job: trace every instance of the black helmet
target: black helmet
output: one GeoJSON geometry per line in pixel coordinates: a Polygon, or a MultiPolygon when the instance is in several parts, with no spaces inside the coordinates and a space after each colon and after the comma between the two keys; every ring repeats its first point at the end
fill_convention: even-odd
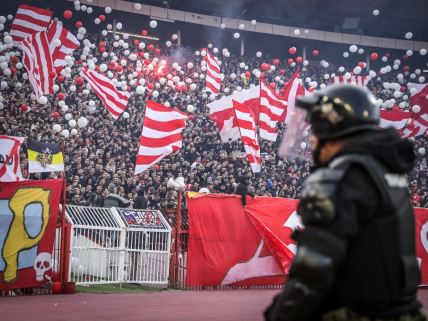
{"type": "Polygon", "coordinates": [[[341,85],[332,85],[305,97],[300,97],[296,99],[296,106],[304,109],[308,111],[310,115],[310,121],[314,134],[322,140],[334,139],[352,135],[358,132],[379,128],[380,112],[375,96],[369,90],[353,85],[341,85]]]}

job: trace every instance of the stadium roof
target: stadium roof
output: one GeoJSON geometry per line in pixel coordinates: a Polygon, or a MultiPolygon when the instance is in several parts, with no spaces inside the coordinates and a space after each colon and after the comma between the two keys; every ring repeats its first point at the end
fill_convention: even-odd
{"type": "Polygon", "coordinates": [[[333,0],[329,1],[321,0],[201,0],[143,0],[135,1],[136,2],[179,10],[189,11],[202,14],[213,15],[230,18],[250,20],[255,19],[262,22],[335,32],[342,32],[400,39],[404,39],[405,32],[413,32],[413,40],[422,41],[428,41],[428,6],[426,0],[401,1],[397,0],[333,0]],[[376,8],[381,13],[377,16],[372,14],[376,8]]]}

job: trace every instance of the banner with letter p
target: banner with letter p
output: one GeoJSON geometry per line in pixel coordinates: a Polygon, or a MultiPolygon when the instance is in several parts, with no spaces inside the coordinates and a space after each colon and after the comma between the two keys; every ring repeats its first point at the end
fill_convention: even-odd
{"type": "Polygon", "coordinates": [[[39,286],[51,279],[53,269],[52,253],[58,216],[59,205],[63,183],[62,179],[54,180],[13,182],[0,184],[0,290],[5,290],[39,286]]]}

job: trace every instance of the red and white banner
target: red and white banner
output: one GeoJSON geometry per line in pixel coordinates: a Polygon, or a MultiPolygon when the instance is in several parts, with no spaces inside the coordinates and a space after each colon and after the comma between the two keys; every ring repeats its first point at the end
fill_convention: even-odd
{"type": "Polygon", "coordinates": [[[28,78],[32,86],[37,97],[39,97],[45,94],[53,94],[54,92],[53,88],[55,77],[51,77],[51,73],[53,70],[53,62],[51,54],[49,50],[49,43],[45,32],[38,32],[28,37],[21,42],[21,47],[23,51],[23,63],[27,71],[28,78]]]}
{"type": "Polygon", "coordinates": [[[80,43],[76,37],[70,32],[60,24],[55,21],[49,26],[47,33],[47,37],[49,42],[49,50],[51,54],[55,70],[58,74],[67,64],[64,58],[68,55],[72,56],[73,52],[80,46],[80,43]],[[58,46],[55,46],[55,40],[58,40],[62,43],[58,46]]]}
{"type": "MultiPolygon", "coordinates": [[[[272,242],[263,238],[269,234],[261,234],[258,229],[264,225],[268,229],[271,223],[277,226],[282,226],[294,212],[295,206],[288,206],[270,207],[272,218],[270,223],[262,217],[266,214],[263,208],[269,201],[274,199],[261,197],[254,200],[248,200],[246,207],[251,206],[250,214],[245,214],[240,197],[230,195],[198,194],[192,198],[188,194],[189,223],[188,266],[186,284],[190,286],[246,285],[260,285],[283,284],[285,272],[280,261],[270,249],[272,242]],[[252,222],[255,216],[261,223],[255,226],[252,222]]],[[[285,233],[288,233],[288,240],[283,240],[285,244],[294,244],[290,237],[292,229],[284,227],[285,233]]],[[[290,201],[285,199],[275,199],[283,202],[290,201]]],[[[291,261],[283,264],[288,267],[291,261]]]]}
{"type": "Polygon", "coordinates": [[[260,146],[258,142],[256,122],[255,124],[254,115],[250,108],[243,104],[233,101],[235,112],[237,124],[240,131],[241,139],[243,145],[247,155],[247,159],[250,164],[253,173],[257,173],[261,171],[261,167],[260,146]]]}
{"type": "Polygon", "coordinates": [[[105,106],[116,121],[125,110],[127,106],[129,98],[131,94],[127,92],[117,90],[115,86],[111,80],[103,75],[96,72],[85,67],[82,71],[83,76],[88,82],[97,95],[103,102],[105,106]]]}
{"type": "Polygon", "coordinates": [[[340,75],[338,76],[334,75],[331,79],[331,83],[334,84],[351,84],[362,87],[365,87],[370,80],[370,76],[365,76],[353,75],[349,78],[344,77],[346,76],[340,75]]]}
{"type": "Polygon", "coordinates": [[[53,14],[53,11],[22,4],[18,9],[14,20],[11,26],[10,30],[10,34],[16,44],[22,41],[29,36],[41,31],[45,31],[49,25],[49,23],[53,14]]]}
{"type": "Polygon", "coordinates": [[[0,192],[0,254],[0,291],[21,288],[40,286],[52,279],[54,271],[54,262],[52,256],[60,199],[62,193],[63,179],[51,180],[30,181],[10,183],[2,183],[2,188],[0,192]]]}
{"type": "Polygon", "coordinates": [[[421,277],[421,285],[428,286],[428,209],[420,208],[415,208],[416,234],[416,251],[418,259],[420,265],[421,277]]]}
{"type": "MultiPolygon", "coordinates": [[[[292,231],[303,226],[296,212],[298,200],[268,197],[247,198],[247,205],[243,208],[239,196],[231,195],[189,193],[187,201],[189,212],[189,232],[188,265],[186,284],[190,286],[249,285],[265,285],[282,284],[284,275],[288,273],[292,259],[296,252],[297,246],[291,238],[292,231]]],[[[416,232],[416,250],[422,276],[421,285],[428,285],[428,209],[415,208],[416,232]]]]}
{"type": "Polygon", "coordinates": [[[259,133],[261,138],[271,141],[276,141],[277,137],[277,124],[281,119],[285,117],[286,113],[287,106],[287,102],[284,98],[280,96],[265,83],[262,78],[260,81],[260,105],[259,128],[259,133]]]}
{"type": "Polygon", "coordinates": [[[24,180],[21,173],[20,160],[20,147],[25,138],[21,137],[8,136],[4,135],[0,135],[0,182],[14,182],[24,180]]]}
{"type": "Polygon", "coordinates": [[[300,72],[296,71],[288,82],[287,86],[285,87],[284,94],[284,98],[287,102],[287,112],[283,114],[280,120],[282,122],[289,123],[293,113],[295,106],[296,97],[300,96],[304,96],[306,92],[305,88],[300,77],[300,72]]]}
{"type": "Polygon", "coordinates": [[[237,125],[234,108],[233,107],[233,100],[239,103],[244,104],[251,109],[255,117],[256,125],[259,121],[260,88],[258,85],[254,87],[240,92],[236,92],[231,95],[223,97],[206,105],[210,108],[210,119],[216,122],[222,142],[226,142],[230,139],[233,141],[240,139],[240,133],[237,125]]]}
{"type": "Polygon", "coordinates": [[[147,102],[143,126],[142,133],[140,138],[138,154],[136,160],[135,175],[139,174],[173,152],[178,151],[182,146],[182,138],[181,133],[185,127],[188,116],[184,113],[175,108],[167,107],[149,100],[147,102]]]}
{"type": "Polygon", "coordinates": [[[428,84],[408,83],[408,88],[411,92],[411,96],[410,100],[412,105],[412,121],[408,124],[407,128],[403,132],[404,137],[414,137],[422,135],[426,133],[428,129],[428,84]],[[419,111],[414,111],[414,106],[419,106],[419,111]]]}
{"type": "Polygon", "coordinates": [[[211,92],[214,94],[218,94],[220,90],[222,78],[221,73],[219,61],[216,57],[211,54],[207,48],[206,53],[207,53],[205,58],[207,70],[206,77],[206,90],[211,92]]]}

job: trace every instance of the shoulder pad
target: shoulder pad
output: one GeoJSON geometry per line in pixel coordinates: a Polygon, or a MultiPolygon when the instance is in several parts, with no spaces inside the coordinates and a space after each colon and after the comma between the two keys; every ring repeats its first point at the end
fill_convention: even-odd
{"type": "Polygon", "coordinates": [[[336,189],[336,186],[345,175],[345,171],[338,169],[323,168],[316,171],[307,178],[303,185],[303,199],[307,195],[318,193],[322,194],[328,197],[333,195],[336,189]]]}
{"type": "Polygon", "coordinates": [[[335,192],[338,184],[345,174],[345,171],[341,170],[327,168],[323,168],[310,175],[303,185],[302,199],[299,204],[298,208],[298,212],[301,216],[304,225],[326,225],[332,222],[335,216],[335,208],[331,198],[335,192]]]}

